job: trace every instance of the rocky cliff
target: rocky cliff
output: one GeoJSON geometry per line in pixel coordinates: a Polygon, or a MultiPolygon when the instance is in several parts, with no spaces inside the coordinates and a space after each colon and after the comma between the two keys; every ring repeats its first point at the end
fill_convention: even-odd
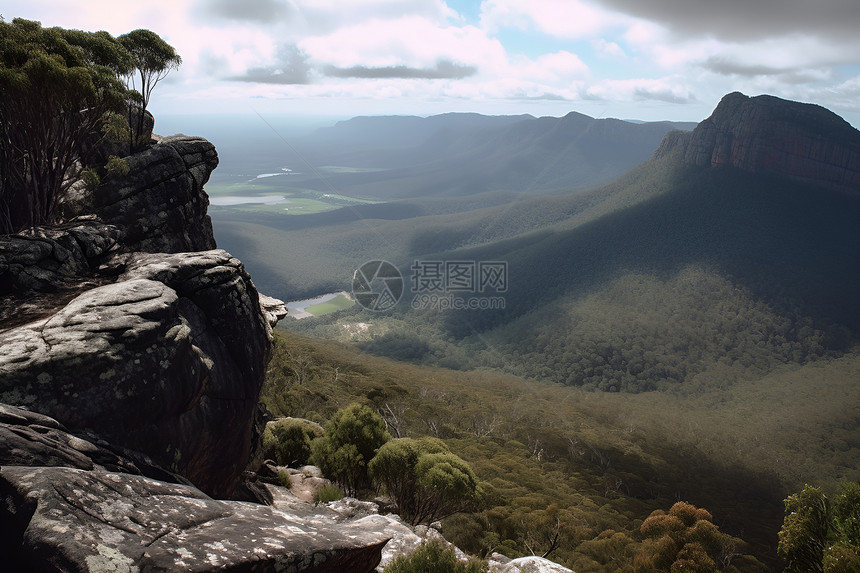
{"type": "Polygon", "coordinates": [[[271,348],[272,327],[285,313],[282,302],[260,295],[240,261],[216,247],[203,186],[218,162],[214,146],[205,139],[177,136],[161,139],[144,151],[126,158],[129,175],[109,177],[95,189],[76,184],[61,201],[62,224],[0,238],[0,403],[0,542],[0,560],[20,571],[147,571],[151,570],[316,571],[369,571],[378,564],[386,536],[343,527],[313,528],[300,518],[266,506],[226,500],[237,493],[254,448],[259,394],[271,348]]]}
{"type": "Polygon", "coordinates": [[[709,118],[700,123],[693,132],[669,132],[657,152],[657,157],[682,147],[685,162],[692,165],[715,167],[729,165],[749,171],[775,173],[805,182],[854,193],[860,192],[860,132],[831,111],[816,105],[788,101],[766,95],[751,97],[735,92],[725,96],[709,118]]]}

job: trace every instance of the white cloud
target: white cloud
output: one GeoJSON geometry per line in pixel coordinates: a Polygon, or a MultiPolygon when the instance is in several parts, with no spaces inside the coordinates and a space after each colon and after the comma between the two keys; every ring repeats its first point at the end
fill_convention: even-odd
{"type": "Polygon", "coordinates": [[[297,44],[314,61],[343,68],[358,66],[379,67],[403,65],[414,67],[431,67],[441,60],[470,65],[493,66],[505,58],[504,49],[499,41],[489,38],[475,26],[441,26],[422,17],[410,16],[391,20],[375,19],[344,27],[324,36],[306,37],[297,44]]]}
{"type": "Polygon", "coordinates": [[[736,90],[814,101],[842,113],[857,110],[858,80],[845,78],[845,70],[860,64],[860,35],[845,33],[860,12],[836,22],[852,0],[822,0],[820,7],[789,10],[765,25],[759,35],[753,23],[732,34],[731,27],[743,15],[755,15],[758,8],[740,8],[738,13],[695,22],[697,34],[684,33],[691,12],[701,0],[657,0],[640,4],[631,0],[483,0],[478,18],[471,23],[441,0],[257,0],[239,5],[222,0],[67,0],[6,0],[1,10],[7,21],[17,16],[42,21],[44,25],[106,31],[118,35],[140,27],[152,29],[175,47],[183,58],[183,66],[160,85],[154,106],[183,105],[184,109],[211,108],[221,101],[230,110],[229,99],[279,102],[297,105],[349,107],[352,103],[390,97],[380,107],[421,113],[424,105],[462,109],[473,103],[476,112],[495,102],[543,102],[553,110],[585,109],[593,101],[612,102],[611,109],[628,105],[664,106],[666,118],[683,114],[686,119],[703,118],[725,93],[736,90]],[[521,45],[506,50],[504,43],[514,37],[531,42],[529,56],[520,55],[521,45]],[[821,33],[831,23],[835,34],[821,33]],[[802,25],[805,17],[814,20],[808,28],[802,25]]]}
{"type": "Polygon", "coordinates": [[[598,38],[592,41],[592,45],[596,53],[597,53],[603,56],[619,60],[627,59],[627,54],[619,44],[613,41],[608,41],[603,38],[598,38]]]}
{"type": "Polygon", "coordinates": [[[589,68],[577,55],[566,51],[561,51],[542,55],[535,59],[519,58],[511,64],[508,76],[519,78],[526,81],[555,83],[568,81],[574,79],[580,79],[589,73],[589,68]]]}

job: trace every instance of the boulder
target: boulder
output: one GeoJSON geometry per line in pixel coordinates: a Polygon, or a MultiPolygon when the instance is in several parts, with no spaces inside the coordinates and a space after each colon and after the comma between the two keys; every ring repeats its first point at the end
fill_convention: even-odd
{"type": "Polygon", "coordinates": [[[0,239],[0,295],[31,292],[55,292],[68,289],[74,285],[93,278],[100,263],[104,256],[115,249],[121,233],[117,227],[99,222],[92,217],[51,228],[39,227],[0,239]]]}
{"type": "Polygon", "coordinates": [[[121,177],[107,176],[98,188],[91,189],[78,182],[58,201],[58,213],[63,219],[70,220],[83,215],[95,215],[104,223],[116,226],[123,233],[120,248],[126,252],[139,251],[153,253],[210,250],[216,247],[210,218],[207,213],[208,197],[203,191],[203,186],[219,162],[215,146],[203,138],[178,135],[163,138],[156,144],[138,153],[124,158],[129,167],[128,175],[121,177]]]}
{"type": "Polygon", "coordinates": [[[90,470],[98,467],[126,473],[139,474],[140,472],[133,462],[102,446],[87,439],[71,434],[57,421],[47,416],[13,407],[5,404],[0,404],[0,466],[16,465],[25,466],[56,466],[90,470]]]}
{"type": "Polygon", "coordinates": [[[547,559],[535,556],[519,558],[511,560],[503,557],[498,560],[494,559],[495,553],[489,561],[489,573],[574,573],[571,569],[567,568],[547,559]]]}
{"type": "Polygon", "coordinates": [[[331,485],[331,481],[321,476],[316,476],[303,471],[289,468],[283,468],[279,470],[282,471],[288,476],[290,491],[298,498],[306,502],[313,502],[317,493],[322,489],[331,485]]]}
{"type": "Polygon", "coordinates": [[[321,527],[274,508],[241,502],[213,500],[193,487],[157,481],[146,477],[104,471],[54,467],[4,466],[0,471],[0,492],[5,510],[0,513],[4,535],[0,538],[0,554],[5,566],[17,571],[58,571],[89,573],[96,571],[141,572],[145,571],[322,572],[369,572],[379,563],[386,534],[344,524],[321,527]]]}
{"type": "Polygon", "coordinates": [[[86,290],[46,317],[0,332],[0,402],[21,405],[57,419],[73,431],[89,431],[120,447],[141,452],[169,471],[182,474],[211,496],[228,497],[234,491],[250,457],[254,416],[270,348],[271,326],[258,305],[257,292],[240,262],[222,250],[195,253],[159,254],[133,253],[113,263],[124,270],[115,282],[86,290]]]}

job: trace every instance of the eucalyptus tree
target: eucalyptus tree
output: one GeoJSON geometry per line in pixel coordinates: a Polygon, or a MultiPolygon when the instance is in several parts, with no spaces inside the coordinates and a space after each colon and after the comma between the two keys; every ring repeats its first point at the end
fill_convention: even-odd
{"type": "Polygon", "coordinates": [[[170,71],[178,69],[182,62],[181,58],[173,47],[152,31],[144,29],[138,29],[118,37],[119,41],[131,55],[134,69],[126,75],[127,87],[140,97],[137,101],[131,101],[130,123],[133,120],[131,145],[133,150],[142,144],[140,140],[144,126],[145,115],[155,86],[168,75],[170,71]]]}
{"type": "Polygon", "coordinates": [[[76,170],[86,165],[94,136],[102,134],[113,113],[122,111],[128,96],[127,88],[119,78],[130,73],[132,66],[131,54],[107,32],[92,33],[58,28],[43,28],[40,23],[17,18],[10,23],[0,21],[0,233],[7,234],[38,225],[51,223],[57,197],[72,180],[76,170]]]}

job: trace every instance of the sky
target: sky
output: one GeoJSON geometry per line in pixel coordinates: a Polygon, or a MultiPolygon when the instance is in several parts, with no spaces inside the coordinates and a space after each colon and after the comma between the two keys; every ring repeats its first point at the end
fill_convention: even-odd
{"type": "Polygon", "coordinates": [[[243,114],[338,117],[466,112],[559,116],[575,111],[596,117],[648,120],[699,121],[708,117],[723,95],[737,90],[748,95],[765,94],[822,105],[860,127],[860,5],[855,0],[223,0],[4,0],[0,12],[7,22],[17,17],[40,21],[43,25],[122,34],[141,27],[154,31],[176,48],[184,63],[157,86],[150,107],[154,114],[243,114]]]}

